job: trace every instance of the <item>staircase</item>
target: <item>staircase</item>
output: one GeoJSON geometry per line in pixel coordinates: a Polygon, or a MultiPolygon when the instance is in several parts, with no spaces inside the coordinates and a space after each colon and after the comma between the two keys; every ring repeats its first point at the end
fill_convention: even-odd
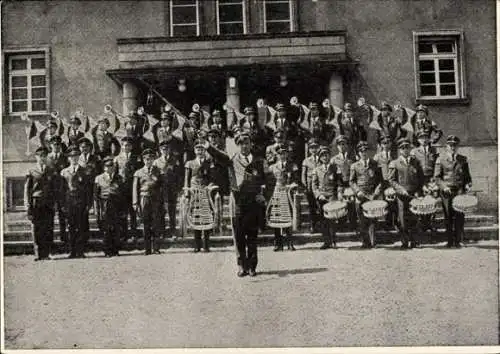
{"type": "MultiPolygon", "coordinates": [[[[18,212],[4,214],[4,255],[33,253],[31,224],[24,213],[18,212]]],[[[482,239],[498,239],[498,221],[497,214],[477,212],[466,216],[465,227],[465,240],[470,241],[482,239]]],[[[308,205],[305,198],[300,198],[300,214],[299,229],[293,233],[294,243],[298,245],[314,242],[322,242],[321,233],[310,233],[308,205]]],[[[215,247],[232,246],[233,242],[229,209],[229,201],[227,197],[223,201],[223,226],[221,232],[216,231],[211,234],[211,244],[215,247]]],[[[422,243],[432,243],[445,241],[442,209],[436,215],[434,224],[436,229],[435,233],[427,231],[421,238],[422,243]]],[[[94,251],[102,251],[102,235],[98,229],[95,215],[90,214],[90,238],[88,244],[88,249],[94,251]]],[[[192,247],[194,243],[192,233],[188,232],[183,238],[171,239],[164,239],[160,240],[162,248],[173,247],[192,247]]],[[[377,231],[377,243],[392,243],[399,240],[399,236],[396,230],[384,230],[378,226],[377,231]]],[[[349,241],[359,241],[359,235],[354,231],[340,224],[337,234],[338,242],[349,241]]],[[[142,227],[140,223],[137,235],[129,234],[137,237],[136,241],[124,243],[121,247],[126,250],[143,249],[142,227]]],[[[259,245],[271,245],[274,237],[273,229],[268,228],[259,234],[259,245]]],[[[58,219],[56,215],[55,222],[55,252],[67,252],[66,246],[60,241],[58,219]]],[[[179,206],[176,214],[179,221],[179,206]]]]}

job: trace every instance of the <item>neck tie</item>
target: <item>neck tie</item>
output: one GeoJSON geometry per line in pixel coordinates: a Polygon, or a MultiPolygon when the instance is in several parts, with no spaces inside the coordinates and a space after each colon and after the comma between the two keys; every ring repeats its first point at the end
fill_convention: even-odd
{"type": "Polygon", "coordinates": [[[246,164],[249,164],[249,159],[247,155],[242,156],[244,157],[244,160],[246,164]]]}
{"type": "Polygon", "coordinates": [[[77,168],[76,164],[74,167],[73,165],[73,174],[75,174],[77,169],[77,168]]]}
{"type": "Polygon", "coordinates": [[[40,165],[40,170],[41,168],[42,174],[45,170],[45,165],[40,165]]]}

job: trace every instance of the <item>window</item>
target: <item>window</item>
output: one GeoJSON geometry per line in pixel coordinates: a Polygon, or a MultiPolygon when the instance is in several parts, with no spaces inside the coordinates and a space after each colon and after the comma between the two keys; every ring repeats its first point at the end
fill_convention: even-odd
{"type": "Polygon", "coordinates": [[[199,36],[200,34],[199,17],[200,19],[198,0],[170,0],[170,30],[171,36],[199,36]]]}
{"type": "Polygon", "coordinates": [[[8,55],[8,90],[9,114],[19,114],[23,112],[38,114],[45,114],[48,110],[48,74],[47,65],[48,61],[45,53],[25,54],[16,54],[8,55]]]}
{"type": "Polygon", "coordinates": [[[25,179],[22,177],[15,177],[13,178],[6,178],[7,191],[7,208],[10,210],[21,210],[25,208],[24,203],[24,189],[25,179]]]}
{"type": "Polygon", "coordinates": [[[426,32],[414,33],[415,61],[416,85],[416,93],[417,99],[424,100],[435,100],[466,99],[464,75],[463,48],[463,33],[454,31],[443,31],[430,33],[426,32]]]}
{"type": "Polygon", "coordinates": [[[267,33],[271,33],[288,32],[293,31],[293,22],[292,0],[264,0],[264,31],[267,33]]]}
{"type": "Polygon", "coordinates": [[[217,19],[218,25],[217,29],[219,34],[246,34],[246,25],[245,0],[217,0],[217,19]]]}

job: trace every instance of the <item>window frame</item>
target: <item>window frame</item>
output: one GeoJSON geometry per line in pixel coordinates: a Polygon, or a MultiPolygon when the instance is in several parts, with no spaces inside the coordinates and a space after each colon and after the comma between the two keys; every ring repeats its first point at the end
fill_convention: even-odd
{"type": "Polygon", "coordinates": [[[466,78],[465,71],[465,64],[464,35],[463,31],[455,30],[441,30],[437,31],[413,31],[414,67],[414,77],[416,102],[429,104],[436,103],[468,103],[466,78]],[[439,59],[453,59],[455,66],[454,74],[455,79],[456,95],[443,96],[440,94],[439,67],[439,59]],[[419,65],[421,59],[434,61],[434,65],[435,81],[433,85],[436,89],[436,95],[433,96],[421,94],[421,85],[420,75],[422,72],[419,65]],[[453,41],[453,45],[455,49],[455,53],[436,53],[438,52],[420,54],[418,45],[422,42],[430,42],[433,47],[440,41],[453,41]]]}
{"type": "MultiPolygon", "coordinates": [[[[243,33],[234,33],[234,36],[235,35],[239,35],[243,34],[244,35],[248,33],[247,7],[247,0],[231,0],[234,2],[228,4],[226,3],[221,5],[236,5],[241,4],[242,14],[243,33]]],[[[221,35],[221,31],[220,10],[220,0],[216,0],[216,11],[217,31],[217,35],[221,35]]],[[[229,23],[240,23],[240,21],[235,21],[231,22],[223,22],[224,24],[229,23]]],[[[232,35],[233,33],[225,33],[222,35],[232,35]]]]}
{"type": "Polygon", "coordinates": [[[28,91],[28,95],[26,100],[28,103],[27,114],[35,116],[40,115],[47,115],[51,110],[51,69],[50,46],[25,46],[23,47],[8,47],[3,50],[2,60],[2,64],[4,76],[4,85],[2,85],[2,95],[6,104],[3,105],[3,111],[6,116],[19,117],[25,112],[12,112],[12,77],[17,75],[12,75],[11,66],[12,59],[21,58],[27,58],[31,60],[33,58],[45,58],[45,69],[34,69],[16,70],[16,73],[20,73],[25,72],[25,75],[19,75],[22,76],[35,76],[43,71],[45,76],[45,93],[46,109],[42,111],[32,111],[31,108],[32,103],[31,94],[31,80],[28,80],[26,88],[28,91]]]}
{"type": "MultiPolygon", "coordinates": [[[[268,32],[267,23],[268,21],[267,16],[267,12],[266,7],[267,3],[283,3],[288,2],[289,8],[289,15],[290,13],[289,20],[290,25],[289,28],[289,32],[293,32],[296,31],[296,17],[294,3],[295,0],[263,0],[262,2],[263,6],[262,10],[263,14],[263,25],[264,33],[276,33],[274,32],[268,32]]],[[[271,20],[269,21],[276,22],[285,22],[287,21],[281,20],[271,20]]]]}
{"type": "Polygon", "coordinates": [[[173,0],[169,0],[169,14],[170,20],[169,18],[170,30],[170,37],[188,37],[190,36],[180,35],[175,35],[174,32],[174,26],[178,26],[182,27],[193,26],[194,24],[195,23],[183,24],[174,24],[173,19],[173,11],[174,7],[192,7],[194,6],[196,10],[196,35],[194,36],[200,36],[201,34],[200,15],[200,2],[199,0],[195,0],[195,4],[191,5],[174,5],[173,0]]]}
{"type": "Polygon", "coordinates": [[[26,181],[26,177],[7,177],[5,178],[6,194],[6,200],[5,198],[6,204],[6,210],[11,211],[22,211],[26,210],[26,207],[24,199],[24,185],[26,181]],[[13,192],[13,182],[17,182],[23,185],[23,194],[22,198],[23,202],[21,205],[14,205],[13,203],[14,199],[13,192]]]}

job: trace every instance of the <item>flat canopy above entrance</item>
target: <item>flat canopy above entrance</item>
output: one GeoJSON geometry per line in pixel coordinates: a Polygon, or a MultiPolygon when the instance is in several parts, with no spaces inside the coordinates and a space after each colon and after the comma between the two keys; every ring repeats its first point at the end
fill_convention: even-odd
{"type": "Polygon", "coordinates": [[[107,74],[119,83],[132,78],[129,74],[158,74],[162,72],[195,71],[227,71],[232,69],[239,70],[243,67],[260,67],[265,68],[278,66],[289,67],[308,65],[334,66],[338,67],[355,64],[347,57],[345,40],[346,36],[345,31],[330,31],[326,32],[293,33],[268,35],[262,34],[239,36],[224,36],[173,38],[168,37],[154,38],[134,38],[118,40],[119,62],[119,69],[108,70],[107,74]]]}

